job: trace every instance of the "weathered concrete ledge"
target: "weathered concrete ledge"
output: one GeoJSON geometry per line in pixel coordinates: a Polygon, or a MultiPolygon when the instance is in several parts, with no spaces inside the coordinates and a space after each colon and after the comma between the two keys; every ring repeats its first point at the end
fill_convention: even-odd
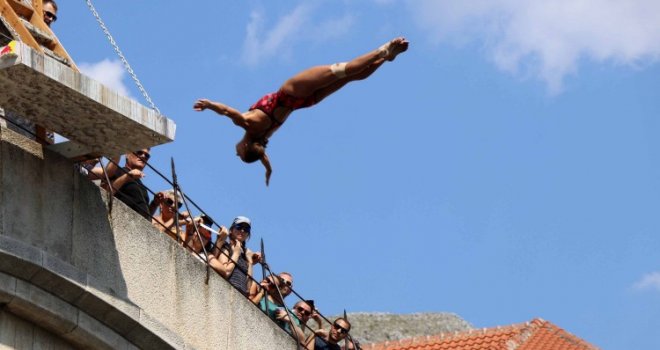
{"type": "MultiPolygon", "coordinates": [[[[138,349],[123,337],[76,307],[37,287],[25,281],[0,272],[0,303],[6,311],[42,328],[48,331],[58,338],[80,348],[115,349],[138,349]]],[[[8,338],[4,329],[0,329],[1,338],[8,338]]]]}
{"type": "Polygon", "coordinates": [[[128,349],[137,346],[144,349],[177,349],[185,347],[183,339],[179,336],[149,317],[146,312],[130,302],[110,296],[107,291],[100,292],[93,282],[94,277],[84,273],[73,266],[49,255],[35,247],[9,237],[0,235],[0,303],[10,312],[41,327],[82,348],[128,349]],[[155,334],[155,330],[162,334],[155,334]]]}
{"type": "Polygon", "coordinates": [[[46,55],[40,53],[20,42],[16,42],[16,55],[8,55],[0,57],[0,106],[64,136],[88,148],[90,153],[109,155],[123,154],[130,151],[158,145],[174,140],[176,126],[173,121],[118,93],[46,55]]]}
{"type": "Polygon", "coordinates": [[[10,130],[0,127],[0,274],[0,304],[6,304],[2,309],[54,334],[77,347],[86,347],[91,341],[101,348],[117,340],[115,348],[136,347],[147,349],[165,348],[230,350],[295,349],[295,341],[218,275],[212,272],[206,285],[206,270],[203,264],[122,203],[114,200],[109,214],[106,192],[95,186],[74,170],[71,162],[10,130]]]}

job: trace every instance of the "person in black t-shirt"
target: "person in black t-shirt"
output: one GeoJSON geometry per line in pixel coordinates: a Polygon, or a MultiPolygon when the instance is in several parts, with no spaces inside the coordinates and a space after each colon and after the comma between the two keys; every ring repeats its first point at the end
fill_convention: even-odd
{"type": "Polygon", "coordinates": [[[306,347],[309,350],[342,350],[338,343],[346,338],[351,327],[351,324],[344,318],[341,317],[336,319],[329,330],[320,329],[315,332],[315,334],[307,338],[306,347]]]}
{"type": "Polygon", "coordinates": [[[143,170],[150,157],[150,149],[143,149],[127,154],[124,169],[117,172],[119,174],[112,182],[112,189],[116,197],[147,219],[154,213],[160,201],[158,196],[150,205],[148,192],[140,180],[145,176],[143,170]]]}

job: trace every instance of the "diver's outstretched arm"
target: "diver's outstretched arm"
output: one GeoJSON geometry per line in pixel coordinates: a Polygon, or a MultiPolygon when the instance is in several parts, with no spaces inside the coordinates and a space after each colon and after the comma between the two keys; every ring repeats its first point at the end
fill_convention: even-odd
{"type": "Polygon", "coordinates": [[[269,158],[268,157],[266,153],[264,153],[261,159],[261,162],[264,166],[266,170],[266,184],[268,187],[269,183],[270,177],[272,173],[272,169],[269,158]]]}
{"type": "Polygon", "coordinates": [[[224,115],[228,117],[232,120],[234,124],[241,127],[245,129],[247,128],[247,124],[246,119],[241,112],[231,107],[224,104],[218,102],[214,102],[207,99],[198,99],[193,106],[193,109],[197,111],[202,111],[206,109],[210,109],[219,114],[224,115]]]}

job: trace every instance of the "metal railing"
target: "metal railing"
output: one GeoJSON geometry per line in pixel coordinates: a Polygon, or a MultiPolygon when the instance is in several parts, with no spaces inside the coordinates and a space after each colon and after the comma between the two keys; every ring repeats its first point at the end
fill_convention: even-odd
{"type": "MultiPolygon", "coordinates": [[[[252,283],[256,284],[258,292],[262,288],[261,283],[252,276],[233,259],[227,249],[221,249],[227,241],[220,242],[217,233],[214,241],[213,233],[206,245],[202,244],[202,251],[195,252],[191,245],[192,237],[182,241],[182,223],[177,219],[182,218],[178,206],[174,215],[176,219],[175,227],[168,227],[154,216],[155,211],[137,212],[151,221],[154,226],[161,226],[164,233],[176,240],[180,246],[199,258],[205,265],[207,276],[205,283],[208,283],[211,270],[215,271],[209,264],[209,255],[223,254],[234,263],[234,267],[246,275],[252,283]]],[[[214,225],[220,227],[210,214],[198,205],[187,193],[183,191],[177,179],[174,162],[172,158],[172,180],[146,161],[144,166],[155,173],[172,189],[175,196],[181,195],[180,199],[188,213],[189,221],[182,221],[186,224],[192,223],[193,233],[201,243],[203,242],[200,231],[194,219],[193,211],[206,216],[213,223],[208,227],[213,228],[214,225]]],[[[103,157],[98,160],[103,170],[103,176],[96,180],[101,180],[100,187],[107,191],[109,196],[109,210],[112,209],[112,197],[118,190],[113,189],[111,183],[120,176],[129,173],[126,169],[110,158],[104,158],[108,161],[103,165],[103,157]],[[120,174],[110,178],[105,170],[109,164],[114,164],[120,174]]],[[[297,339],[296,327],[293,323],[292,310],[286,306],[285,298],[278,283],[274,283],[276,295],[282,303],[279,307],[283,308],[287,314],[291,331],[287,332],[297,343],[299,348],[308,340],[312,340],[311,335],[316,331],[308,325],[301,323],[301,330],[312,332],[306,339],[297,339]]],[[[262,281],[270,277],[273,281],[277,281],[281,278],[272,271],[270,265],[265,259],[265,246],[261,238],[262,268],[262,281]]],[[[36,141],[41,142],[38,135],[12,120],[0,115],[0,119],[5,120],[29,134],[33,135],[36,141]]],[[[317,315],[332,327],[333,322],[331,321],[314,307],[308,304],[317,315]]],[[[257,303],[252,303],[268,316],[268,292],[264,291],[266,307],[264,311],[257,303]]],[[[159,194],[141,182],[136,183],[154,197],[159,194]]],[[[359,349],[359,345],[355,345],[349,331],[346,338],[345,349],[349,346],[348,342],[353,343],[353,349],[359,349]]],[[[122,200],[128,205],[137,207],[138,203],[125,196],[122,200]]],[[[291,293],[301,301],[309,301],[291,287],[291,293]]],[[[269,318],[284,330],[282,322],[270,317],[269,318]]],[[[249,299],[249,289],[247,295],[236,287],[232,285],[249,299]]]]}

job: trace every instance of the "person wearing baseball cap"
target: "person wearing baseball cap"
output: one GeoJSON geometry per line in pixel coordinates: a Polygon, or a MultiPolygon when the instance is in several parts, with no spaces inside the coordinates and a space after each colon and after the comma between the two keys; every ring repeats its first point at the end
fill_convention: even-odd
{"type": "Polygon", "coordinates": [[[242,293],[247,296],[252,280],[253,265],[261,262],[261,254],[258,252],[253,252],[246,248],[246,241],[249,240],[251,233],[251,220],[244,216],[237,216],[233,221],[229,229],[229,242],[225,242],[220,248],[217,256],[220,264],[212,264],[211,266],[222,275],[225,279],[242,293]]]}

